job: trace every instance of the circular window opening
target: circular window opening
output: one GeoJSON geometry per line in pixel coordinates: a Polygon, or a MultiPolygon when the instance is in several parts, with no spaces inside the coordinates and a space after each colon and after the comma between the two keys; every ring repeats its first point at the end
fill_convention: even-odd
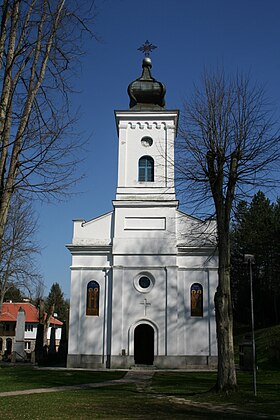
{"type": "Polygon", "coordinates": [[[142,138],[141,141],[142,146],[147,147],[148,147],[152,146],[153,142],[152,138],[147,136],[146,136],[142,138]]]}
{"type": "Polygon", "coordinates": [[[144,276],[139,279],[139,283],[140,287],[145,289],[149,287],[150,287],[151,283],[151,281],[148,277],[144,276]]]}
{"type": "Polygon", "coordinates": [[[155,281],[153,277],[150,273],[142,272],[143,273],[139,273],[134,279],[134,286],[136,289],[137,290],[142,293],[148,293],[153,288],[155,281]]]}

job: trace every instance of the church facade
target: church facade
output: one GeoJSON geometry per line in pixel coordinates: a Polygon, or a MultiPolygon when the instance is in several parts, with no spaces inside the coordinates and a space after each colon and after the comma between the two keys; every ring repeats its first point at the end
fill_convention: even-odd
{"type": "Polygon", "coordinates": [[[131,368],[135,366],[153,366],[157,368],[185,368],[189,366],[215,365],[217,360],[216,331],[214,305],[214,295],[217,285],[217,270],[218,260],[215,241],[215,222],[199,220],[180,211],[176,197],[174,178],[174,146],[179,114],[177,110],[165,110],[165,86],[151,76],[151,61],[149,57],[144,57],[142,76],[129,85],[130,109],[115,112],[119,141],[117,190],[112,211],[92,220],[74,220],[73,242],[67,246],[72,255],[70,317],[68,359],[68,367],[99,368],[131,368]]]}

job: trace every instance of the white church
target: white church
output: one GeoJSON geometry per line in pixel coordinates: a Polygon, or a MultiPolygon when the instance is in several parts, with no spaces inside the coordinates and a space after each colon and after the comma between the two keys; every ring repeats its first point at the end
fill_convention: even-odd
{"type": "Polygon", "coordinates": [[[179,114],[178,110],[165,110],[165,86],[151,76],[151,57],[144,57],[141,77],[129,84],[130,109],[115,111],[115,116],[118,134],[118,172],[117,189],[112,211],[88,221],[80,219],[74,221],[73,241],[67,247],[72,254],[70,320],[68,358],[68,367],[97,368],[122,368],[145,367],[178,369],[199,366],[215,366],[217,362],[217,351],[214,300],[218,277],[218,260],[215,241],[215,222],[204,222],[178,210],[174,179],[174,148],[179,114]]]}

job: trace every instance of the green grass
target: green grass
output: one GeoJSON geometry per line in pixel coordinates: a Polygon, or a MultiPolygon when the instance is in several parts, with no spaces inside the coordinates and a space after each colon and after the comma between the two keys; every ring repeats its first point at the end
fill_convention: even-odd
{"type": "MultiPolygon", "coordinates": [[[[4,397],[0,398],[0,412],[1,418],[43,420],[56,419],[60,417],[64,419],[176,419],[233,419],[256,418],[261,414],[270,419],[279,418],[280,408],[280,373],[279,364],[272,359],[271,347],[280,335],[280,326],[268,329],[256,331],[257,362],[259,369],[257,373],[257,398],[253,394],[252,374],[248,372],[237,371],[239,391],[228,395],[212,392],[216,379],[216,372],[156,372],[151,382],[144,388],[137,384],[108,386],[83,390],[4,397]]],[[[35,369],[30,366],[8,366],[0,369],[0,391],[19,390],[46,387],[102,382],[123,377],[125,372],[100,371],[44,370],[35,369]]],[[[238,359],[238,346],[236,350],[238,359]]]]}
{"type": "Polygon", "coordinates": [[[209,391],[215,386],[216,374],[204,372],[196,373],[169,373],[167,377],[165,373],[160,373],[156,374],[153,380],[153,387],[154,391],[159,392],[167,396],[170,395],[191,400],[196,402],[216,404],[234,408],[241,411],[245,410],[249,413],[257,414],[262,413],[269,415],[278,415],[280,412],[280,371],[261,371],[257,372],[257,398],[253,394],[253,383],[252,374],[248,372],[237,372],[238,386],[238,392],[231,393],[227,395],[209,391]]]}
{"type": "MultiPolygon", "coordinates": [[[[158,419],[217,419],[217,414],[211,411],[187,405],[173,403],[167,397],[163,398],[152,393],[153,392],[141,393],[137,392],[136,385],[130,385],[71,392],[65,392],[53,394],[7,397],[2,399],[1,404],[1,417],[12,419],[42,419],[47,420],[60,418],[67,419],[158,419]]],[[[230,416],[227,414],[220,414],[218,419],[241,419],[236,415],[230,416]]]]}
{"type": "MultiPolygon", "coordinates": [[[[251,374],[244,372],[238,372],[239,392],[228,395],[222,395],[209,391],[215,384],[216,374],[212,372],[156,372],[150,384],[143,388],[136,384],[108,386],[84,390],[25,395],[1,398],[0,405],[1,418],[18,419],[55,419],[59,417],[66,419],[149,419],[185,418],[189,420],[196,419],[238,419],[247,417],[256,418],[258,414],[265,414],[271,419],[280,413],[279,393],[280,372],[274,371],[257,372],[257,388],[258,394],[256,399],[253,395],[251,374]],[[218,411],[217,406],[224,408],[218,411]]],[[[15,381],[19,380],[21,390],[24,379],[31,382],[28,387],[52,386],[81,383],[103,381],[123,376],[123,372],[99,372],[38,370],[15,367],[1,369],[0,375],[1,381],[6,382],[6,389],[15,388],[15,381]],[[5,381],[2,377],[4,372],[5,381]]]]}
{"type": "Polygon", "coordinates": [[[54,387],[68,385],[72,385],[89,383],[102,382],[106,380],[119,379],[124,376],[125,372],[102,371],[98,372],[78,370],[55,370],[35,369],[30,366],[17,366],[15,367],[7,365],[8,366],[0,369],[0,392],[20,390],[36,388],[54,387]]]}
{"type": "MultiPolygon", "coordinates": [[[[280,343],[280,325],[269,327],[270,328],[260,329],[255,331],[256,352],[257,364],[259,369],[270,370],[280,370],[280,361],[275,359],[275,353],[273,352],[273,348],[277,342],[280,343]]],[[[239,363],[239,342],[243,340],[245,333],[251,333],[250,327],[244,327],[240,329],[243,331],[238,333],[235,338],[235,357],[236,363],[239,363]]]]}

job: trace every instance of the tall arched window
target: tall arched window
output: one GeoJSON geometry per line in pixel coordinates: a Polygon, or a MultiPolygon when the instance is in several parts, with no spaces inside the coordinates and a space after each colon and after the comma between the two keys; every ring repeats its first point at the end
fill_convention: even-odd
{"type": "Polygon", "coordinates": [[[86,311],[86,315],[92,315],[99,316],[99,295],[100,289],[99,284],[95,281],[90,281],[87,286],[87,300],[86,311]]]}
{"type": "Polygon", "coordinates": [[[144,156],[139,159],[138,170],[139,168],[138,177],[138,181],[147,182],[153,182],[154,180],[154,161],[152,157],[148,156],[144,156]]]}
{"type": "Polygon", "coordinates": [[[203,289],[202,285],[198,283],[195,283],[191,285],[190,294],[191,292],[191,316],[198,317],[202,317],[203,315],[203,289]]]}

